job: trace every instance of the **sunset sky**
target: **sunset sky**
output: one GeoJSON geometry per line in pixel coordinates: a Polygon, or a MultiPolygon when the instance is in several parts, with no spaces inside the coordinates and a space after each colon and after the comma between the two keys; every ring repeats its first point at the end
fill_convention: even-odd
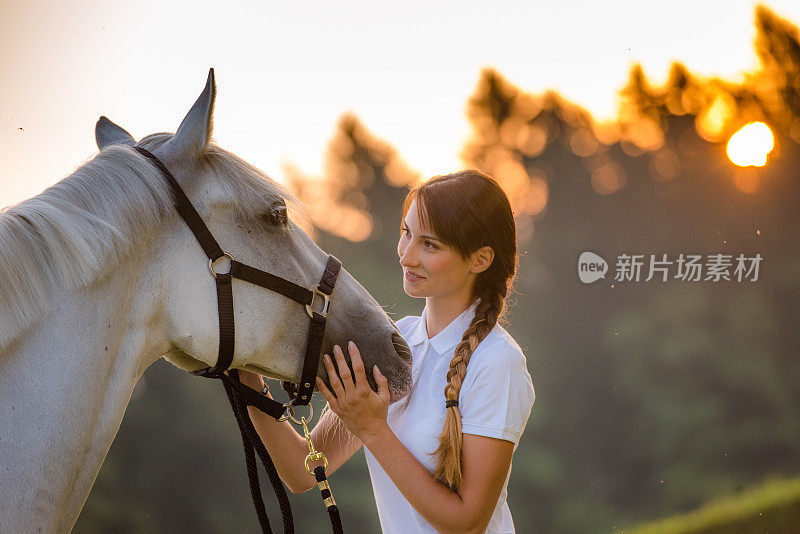
{"type": "MultiPolygon", "coordinates": [[[[716,1],[494,2],[409,2],[388,4],[376,2],[157,2],[145,0],[132,4],[93,1],[49,2],[37,0],[0,2],[0,119],[0,207],[19,202],[64,177],[95,153],[94,124],[104,114],[139,138],[156,131],[174,131],[204,86],[209,66],[215,69],[217,88],[214,139],[280,181],[287,162],[310,174],[321,174],[325,146],[343,112],[354,111],[374,134],[394,145],[409,165],[426,177],[462,167],[458,155],[470,130],[463,110],[483,67],[493,67],[522,89],[535,93],[552,87],[603,119],[614,115],[617,95],[631,65],[640,61],[652,80],[665,80],[671,60],[681,60],[696,74],[736,79],[757,65],[752,40],[755,2],[743,0],[716,1]]],[[[780,16],[800,22],[800,1],[782,0],[765,4],[780,16]]]]}

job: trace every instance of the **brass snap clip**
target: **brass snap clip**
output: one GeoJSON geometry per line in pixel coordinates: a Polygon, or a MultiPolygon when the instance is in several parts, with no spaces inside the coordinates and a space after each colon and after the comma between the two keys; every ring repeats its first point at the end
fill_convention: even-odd
{"type": "Polygon", "coordinates": [[[328,461],[324,453],[315,450],[310,434],[307,427],[305,418],[301,416],[301,422],[304,434],[309,451],[309,454],[306,456],[304,464],[306,470],[309,474],[314,475],[314,471],[309,467],[309,462],[316,461],[323,461],[323,469],[327,470],[328,465],[328,461]]]}

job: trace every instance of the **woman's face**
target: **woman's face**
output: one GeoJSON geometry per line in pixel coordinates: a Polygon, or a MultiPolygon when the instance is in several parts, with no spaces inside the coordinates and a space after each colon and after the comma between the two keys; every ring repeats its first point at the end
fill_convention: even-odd
{"type": "Polygon", "coordinates": [[[416,199],[409,207],[403,222],[403,230],[398,243],[399,260],[404,272],[403,284],[405,292],[412,297],[438,297],[462,293],[469,296],[475,277],[471,261],[462,257],[456,250],[442,243],[430,229],[420,227],[416,199]]]}

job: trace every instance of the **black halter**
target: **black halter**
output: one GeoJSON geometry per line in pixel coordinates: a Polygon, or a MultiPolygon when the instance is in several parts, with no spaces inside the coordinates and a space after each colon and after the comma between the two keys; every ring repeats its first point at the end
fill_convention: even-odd
{"type": "MultiPolygon", "coordinates": [[[[141,146],[132,147],[146,157],[158,168],[172,189],[176,209],[196,238],[209,260],[209,269],[216,282],[220,337],[218,357],[216,365],[191,372],[198,376],[222,380],[242,432],[252,492],[262,529],[271,533],[263,504],[255,501],[261,497],[252,449],[256,449],[265,465],[281,505],[285,532],[293,532],[291,512],[285,492],[269,456],[255,432],[245,407],[251,405],[279,420],[283,419],[285,411],[293,406],[308,405],[313,394],[330,300],[342,263],[330,254],[319,284],[306,288],[262,270],[240,263],[222,249],[174,177],[156,156],[141,146]],[[239,382],[236,370],[229,371],[233,379],[224,373],[230,366],[233,359],[235,338],[232,287],[232,278],[237,278],[281,294],[305,306],[311,319],[301,379],[297,385],[284,381],[283,385],[290,397],[290,403],[282,404],[239,382]],[[229,273],[214,272],[214,262],[226,255],[230,261],[229,273]],[[316,296],[322,300],[321,311],[314,310],[316,296]],[[233,393],[237,394],[239,399],[234,398],[233,393]]],[[[327,505],[336,532],[335,521],[339,521],[338,531],[342,532],[336,504],[327,505]]],[[[318,466],[315,470],[318,482],[325,483],[324,469],[318,466]]]]}
{"type": "MultiPolygon", "coordinates": [[[[290,393],[292,397],[291,404],[295,406],[308,404],[314,391],[316,375],[329,305],[329,298],[334,288],[342,262],[330,254],[319,284],[306,288],[262,270],[240,263],[222,249],[171,173],[158,158],[144,148],[136,146],[136,150],[151,160],[164,176],[173,191],[176,209],[193,233],[209,259],[209,268],[215,279],[217,288],[220,337],[218,359],[215,366],[193,371],[196,375],[211,378],[220,378],[232,363],[234,350],[234,326],[232,288],[232,278],[237,278],[279,293],[305,306],[311,320],[305,357],[301,378],[296,390],[290,393]],[[229,273],[216,273],[213,268],[214,262],[225,255],[231,260],[229,273]],[[322,299],[322,310],[318,312],[312,309],[316,295],[322,299]]],[[[284,414],[287,406],[259,394],[259,399],[253,398],[255,406],[277,419],[284,414]]]]}

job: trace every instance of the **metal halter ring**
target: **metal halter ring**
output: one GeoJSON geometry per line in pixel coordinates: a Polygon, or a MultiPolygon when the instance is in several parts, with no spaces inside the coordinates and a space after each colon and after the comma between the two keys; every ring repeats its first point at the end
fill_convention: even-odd
{"type": "MultiPolygon", "coordinates": [[[[217,273],[213,270],[213,265],[217,260],[222,258],[222,256],[221,256],[215,260],[209,259],[209,269],[214,278],[217,278],[217,273]]],[[[234,257],[231,254],[227,253],[223,253],[223,256],[227,256],[231,262],[235,261],[234,257]]]]}
{"type": "Polygon", "coordinates": [[[308,289],[312,292],[312,302],[306,305],[306,310],[309,316],[313,319],[314,310],[313,309],[313,305],[315,300],[315,295],[319,295],[323,300],[323,310],[318,314],[324,317],[327,317],[330,301],[330,297],[319,289],[320,284],[316,284],[308,289]]]}
{"type": "Polygon", "coordinates": [[[282,406],[288,411],[277,420],[278,422],[282,422],[288,419],[297,425],[302,425],[304,420],[309,423],[313,418],[314,414],[313,405],[309,404],[307,405],[310,411],[308,419],[301,417],[300,420],[296,419],[294,412],[294,407],[289,401],[282,406]]]}

